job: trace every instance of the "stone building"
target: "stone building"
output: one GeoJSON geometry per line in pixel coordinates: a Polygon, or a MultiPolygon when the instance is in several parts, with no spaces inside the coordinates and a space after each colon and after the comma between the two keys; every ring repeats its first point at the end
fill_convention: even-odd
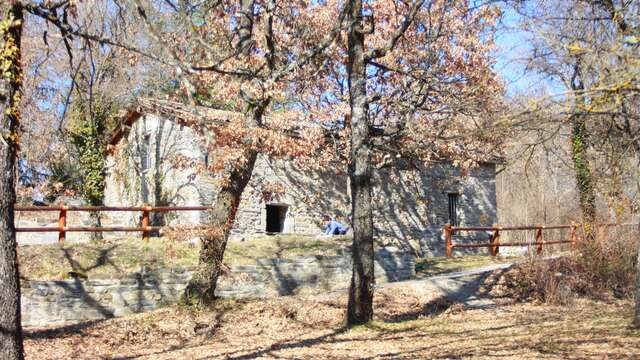
{"type": "MultiPolygon", "coordinates": [[[[463,225],[491,225],[497,221],[495,178],[495,163],[485,163],[464,175],[456,168],[446,161],[415,170],[387,169],[377,171],[374,178],[374,220],[376,235],[380,240],[422,255],[434,255],[443,253],[442,226],[448,222],[463,225]]],[[[197,173],[193,169],[177,167],[172,159],[178,154],[205,166],[210,159],[195,132],[177,117],[152,110],[130,112],[123,120],[123,127],[113,136],[113,149],[108,158],[108,168],[105,195],[105,205],[209,205],[217,194],[215,182],[211,177],[197,173]]],[[[337,171],[315,172],[301,172],[291,162],[271,160],[261,155],[256,163],[252,178],[243,195],[231,236],[231,240],[241,240],[276,233],[309,234],[321,234],[320,220],[325,213],[349,224],[350,203],[348,176],[337,171]],[[266,200],[260,185],[267,182],[282,184],[284,193],[266,200]]],[[[199,212],[181,212],[177,214],[156,214],[153,220],[157,225],[198,224],[206,221],[206,214],[199,212]]],[[[139,222],[139,213],[122,213],[117,215],[119,222],[134,225],[139,222]]],[[[239,116],[235,113],[206,109],[199,109],[204,112],[214,111],[216,118],[239,116]]]]}

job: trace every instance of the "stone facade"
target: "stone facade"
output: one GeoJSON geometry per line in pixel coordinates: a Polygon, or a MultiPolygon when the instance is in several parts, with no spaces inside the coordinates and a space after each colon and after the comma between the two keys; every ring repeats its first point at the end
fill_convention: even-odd
{"type": "MultiPolygon", "coordinates": [[[[452,196],[456,196],[454,210],[459,225],[491,225],[497,221],[495,179],[495,164],[486,163],[463,175],[459,169],[448,163],[442,162],[415,170],[387,169],[376,171],[373,181],[374,208],[376,236],[382,242],[387,242],[420,255],[438,255],[443,253],[442,227],[450,220],[452,196]]],[[[216,189],[214,180],[189,169],[178,168],[171,159],[176,153],[195,162],[206,163],[209,158],[191,129],[153,115],[145,115],[132,125],[131,132],[120,142],[117,152],[109,158],[105,204],[110,205],[136,205],[144,203],[159,205],[209,205],[215,199],[216,189]]],[[[320,219],[325,213],[349,225],[350,201],[348,176],[342,171],[306,172],[300,171],[290,162],[259,157],[249,184],[243,195],[231,236],[231,240],[241,240],[274,232],[309,234],[321,234],[320,219]],[[265,201],[263,186],[267,183],[279,183],[286,191],[265,201]]],[[[182,212],[178,214],[157,214],[154,224],[196,224],[206,221],[205,214],[198,212],[182,212]]],[[[119,221],[132,225],[139,223],[139,213],[117,214],[119,221]]]]}
{"type": "MultiPolygon", "coordinates": [[[[178,301],[192,274],[190,269],[172,269],[147,270],[112,279],[78,279],[59,281],[22,281],[22,322],[25,327],[59,325],[108,318],[152,310],[178,301]]],[[[220,280],[216,294],[221,297],[246,298],[258,298],[347,289],[352,271],[351,253],[346,253],[341,256],[321,257],[303,257],[289,260],[277,259],[258,259],[254,265],[235,266],[220,280]]],[[[379,250],[376,255],[375,273],[377,283],[393,282],[411,279],[415,274],[415,263],[412,254],[390,250],[379,250]]]]}
{"type": "MultiPolygon", "coordinates": [[[[192,129],[179,125],[172,121],[166,121],[154,115],[146,115],[134,123],[126,139],[122,140],[117,152],[107,158],[107,173],[105,191],[105,205],[139,205],[143,204],[162,205],[199,205],[203,203],[203,199],[210,191],[211,186],[203,183],[209,179],[196,176],[191,170],[174,165],[178,156],[200,162],[205,162],[205,153],[192,129]]],[[[154,214],[153,225],[178,224],[199,224],[203,215],[198,212],[181,212],[177,214],[154,214]]],[[[116,219],[122,224],[134,225],[140,222],[140,213],[132,212],[110,212],[104,214],[108,221],[116,219]]]]}

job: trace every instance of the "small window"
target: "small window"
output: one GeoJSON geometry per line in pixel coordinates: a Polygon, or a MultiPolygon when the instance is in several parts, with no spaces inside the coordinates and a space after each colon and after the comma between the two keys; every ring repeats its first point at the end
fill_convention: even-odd
{"type": "Polygon", "coordinates": [[[284,225],[288,208],[288,205],[268,204],[266,207],[266,229],[265,229],[267,233],[282,233],[284,229],[284,225]]]}
{"type": "Polygon", "coordinates": [[[452,226],[457,226],[459,225],[458,218],[458,194],[456,193],[449,193],[448,196],[448,208],[449,224],[452,226]]]}
{"type": "Polygon", "coordinates": [[[151,143],[150,139],[151,135],[152,134],[148,133],[144,135],[144,138],[141,150],[142,150],[141,159],[141,166],[143,171],[148,170],[151,166],[152,155],[151,152],[151,143]]]}

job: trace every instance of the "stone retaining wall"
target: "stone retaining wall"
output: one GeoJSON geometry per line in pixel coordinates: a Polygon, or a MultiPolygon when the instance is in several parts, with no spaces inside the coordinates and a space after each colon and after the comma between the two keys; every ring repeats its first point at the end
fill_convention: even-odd
{"type": "MultiPolygon", "coordinates": [[[[57,325],[121,316],[134,313],[152,310],[178,301],[192,274],[192,269],[168,269],[145,270],[117,278],[107,279],[79,279],[56,281],[22,281],[22,319],[23,327],[57,325]]],[[[234,266],[220,281],[217,291],[219,297],[250,298],[311,293],[348,288],[351,275],[351,256],[346,252],[343,256],[321,257],[303,257],[289,260],[279,259],[259,259],[255,265],[234,266]]],[[[379,283],[399,281],[411,279],[415,273],[415,261],[411,254],[395,251],[381,250],[376,253],[376,278],[379,283]]]]}

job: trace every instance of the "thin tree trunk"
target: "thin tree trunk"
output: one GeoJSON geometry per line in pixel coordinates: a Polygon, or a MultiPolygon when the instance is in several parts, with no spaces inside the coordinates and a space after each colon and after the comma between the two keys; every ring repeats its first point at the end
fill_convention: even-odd
{"type": "MultiPolygon", "coordinates": [[[[637,251],[636,267],[635,306],[635,310],[632,324],[636,328],[640,328],[640,241],[638,239],[636,253],[637,251]]],[[[633,143],[636,154],[636,169],[640,169],[640,141],[636,140],[633,140],[633,143]]],[[[640,191],[640,180],[636,175],[636,181],[637,191],[640,191]]],[[[631,128],[628,124],[627,129],[629,131],[629,135],[631,135],[631,128]]],[[[637,230],[640,235],[640,224],[637,230]]],[[[634,220],[632,216],[632,222],[634,220]]]]}
{"type": "MultiPolygon", "coordinates": [[[[100,227],[102,226],[101,221],[101,213],[98,211],[94,211],[89,213],[90,219],[90,226],[95,227],[100,227]]],[[[90,233],[90,240],[94,242],[98,242],[103,241],[104,237],[102,232],[94,232],[90,233]]],[[[92,204],[90,205],[97,206],[102,206],[104,202],[100,202],[102,203],[96,205],[92,204]]]]}
{"type": "MultiPolygon", "coordinates": [[[[163,196],[162,177],[163,179],[163,157],[162,150],[164,129],[165,121],[159,121],[158,126],[155,133],[154,154],[153,162],[154,166],[154,171],[153,178],[154,184],[153,188],[154,194],[154,199],[153,206],[168,206],[169,204],[163,196]]],[[[166,226],[165,217],[165,213],[159,212],[154,212],[151,216],[151,226],[166,226]]],[[[151,236],[159,236],[159,231],[151,232],[151,236]]]]}
{"type": "MultiPolygon", "coordinates": [[[[229,234],[232,229],[242,194],[252,175],[258,152],[252,149],[246,149],[244,153],[245,162],[240,167],[234,167],[230,174],[226,185],[219,190],[218,195],[212,207],[210,226],[214,233],[203,236],[199,258],[199,269],[190,282],[185,291],[183,299],[186,304],[210,305],[215,299],[215,292],[222,265],[229,234]]],[[[254,127],[258,125],[262,116],[262,111],[255,111],[252,118],[247,120],[247,126],[254,127]]]]}
{"type": "MultiPolygon", "coordinates": [[[[637,247],[636,273],[636,278],[635,301],[635,311],[633,321],[633,326],[636,328],[640,328],[640,242],[639,240],[637,247]]],[[[637,230],[640,232],[640,225],[637,230]]]]}
{"type": "Polygon", "coordinates": [[[252,33],[253,26],[254,20],[254,0],[240,0],[240,17],[239,22],[238,35],[239,39],[237,47],[240,53],[245,56],[249,55],[251,49],[252,33]]]}
{"type": "Polygon", "coordinates": [[[587,156],[588,134],[585,117],[578,113],[587,106],[587,99],[583,93],[584,89],[584,84],[581,79],[580,64],[579,60],[576,60],[571,81],[571,87],[575,100],[575,108],[574,113],[570,118],[572,126],[571,145],[572,158],[574,167],[579,196],[579,202],[583,220],[585,235],[589,239],[594,239],[594,234],[591,228],[596,216],[595,195],[591,170],[587,156]]]}
{"type": "Polygon", "coordinates": [[[0,11],[2,23],[0,27],[1,48],[0,59],[0,215],[0,354],[2,358],[8,360],[23,359],[23,348],[20,309],[20,282],[18,270],[14,221],[14,204],[16,200],[15,187],[15,163],[19,126],[19,113],[22,79],[21,58],[20,45],[23,19],[21,4],[13,1],[8,4],[0,4],[0,11]]]}
{"type": "Polygon", "coordinates": [[[365,323],[371,320],[373,316],[373,294],[375,281],[374,272],[373,228],[371,202],[371,182],[369,138],[369,130],[367,116],[368,108],[366,88],[366,67],[364,55],[364,35],[361,28],[362,0],[351,0],[349,20],[350,24],[349,30],[348,49],[349,54],[348,69],[351,112],[351,162],[349,166],[349,171],[352,201],[353,243],[353,270],[349,292],[347,315],[347,326],[365,323]]]}
{"type": "MultiPolygon", "coordinates": [[[[95,185],[102,189],[100,197],[97,197],[95,192],[92,192],[91,196],[87,199],[90,206],[104,206],[104,198],[105,178],[106,176],[104,168],[105,168],[102,162],[98,183],[95,185]]],[[[96,227],[101,227],[102,212],[98,211],[94,211],[89,213],[90,220],[91,226],[96,227]]],[[[90,240],[96,242],[101,242],[104,238],[102,232],[91,232],[90,235],[90,240]]],[[[92,177],[94,176],[93,171],[91,180],[96,181],[97,179],[92,177]]]]}

